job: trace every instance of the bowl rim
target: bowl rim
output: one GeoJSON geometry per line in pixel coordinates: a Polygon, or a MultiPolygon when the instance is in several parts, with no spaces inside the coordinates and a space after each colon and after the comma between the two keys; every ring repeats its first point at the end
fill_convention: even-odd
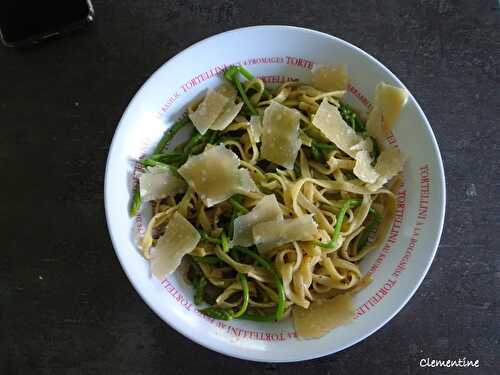
{"type": "Polygon", "coordinates": [[[366,334],[354,339],[342,347],[331,350],[327,349],[319,350],[313,355],[297,356],[291,359],[278,359],[271,361],[277,363],[288,363],[315,359],[342,351],[362,341],[376,332],[390,321],[408,302],[413,296],[427,274],[435,258],[442,234],[446,209],[446,181],[441,153],[435,135],[425,114],[412,94],[394,73],[378,60],[360,48],[338,37],[319,31],[301,27],[285,25],[259,25],[233,29],[220,33],[212,35],[192,44],[176,54],[160,65],[144,82],[131,99],[121,117],[113,135],[106,162],[104,181],[104,204],[107,228],[115,252],[123,272],[143,301],[158,317],[179,333],[190,340],[206,348],[230,357],[258,362],[270,362],[252,355],[244,355],[221,348],[209,341],[200,340],[198,336],[183,329],[181,324],[163,317],[156,307],[148,302],[134,278],[129,274],[124,265],[123,256],[117,249],[119,245],[113,234],[111,227],[111,214],[109,209],[110,193],[108,189],[108,182],[110,178],[110,159],[116,146],[116,135],[124,124],[124,119],[135,101],[139,98],[149,82],[155,78],[163,67],[176,61],[189,51],[203,44],[209,40],[213,40],[244,31],[267,29],[295,30],[312,34],[335,41],[347,47],[356,51],[383,70],[396,81],[399,85],[407,90],[410,97],[414,100],[417,111],[422,118],[429,134],[433,149],[437,157],[437,166],[436,170],[441,184],[441,191],[436,192],[440,195],[442,208],[437,219],[438,229],[429,260],[419,278],[406,298],[399,303],[393,313],[389,315],[378,325],[369,330],[366,334]]]}

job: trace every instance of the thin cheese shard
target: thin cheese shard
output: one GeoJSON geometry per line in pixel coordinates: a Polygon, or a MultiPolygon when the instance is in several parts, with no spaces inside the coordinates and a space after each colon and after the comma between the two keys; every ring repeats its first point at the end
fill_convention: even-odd
{"type": "Polygon", "coordinates": [[[229,102],[234,102],[237,96],[237,92],[233,85],[230,83],[226,81],[225,81],[214,90],[228,99],[229,102]]]}
{"type": "Polygon", "coordinates": [[[364,140],[363,138],[356,133],[343,119],[337,107],[331,104],[325,99],[324,99],[312,121],[313,125],[319,129],[324,135],[328,139],[335,144],[338,148],[354,158],[358,150],[352,148],[364,140]]]}
{"type": "Polygon", "coordinates": [[[254,225],[252,232],[253,234],[254,241],[260,253],[265,253],[274,248],[293,241],[311,241],[318,237],[319,233],[318,232],[317,225],[313,219],[313,215],[305,215],[297,218],[264,222],[254,225]]]}
{"type": "Polygon", "coordinates": [[[194,250],[200,239],[200,235],[193,225],[180,214],[177,211],[172,217],[166,227],[165,232],[159,239],[152,253],[151,264],[151,271],[160,281],[166,274],[170,274],[174,272],[180,264],[183,256],[194,250]]]}
{"type": "Polygon", "coordinates": [[[354,151],[360,151],[365,150],[372,153],[374,146],[373,142],[371,138],[367,137],[368,138],[365,138],[360,142],[351,147],[351,150],[354,151]]]}
{"type": "Polygon", "coordinates": [[[200,134],[204,134],[221,114],[229,100],[226,96],[223,95],[216,91],[208,90],[207,94],[194,112],[189,114],[189,117],[200,134]]]}
{"type": "Polygon", "coordinates": [[[330,65],[315,65],[312,70],[312,83],[314,87],[320,90],[328,92],[335,91],[342,91],[346,90],[349,79],[346,65],[341,64],[341,65],[332,66],[330,65]]]}
{"type": "Polygon", "coordinates": [[[283,214],[275,195],[273,194],[264,196],[250,212],[244,215],[237,217],[234,222],[233,239],[233,245],[248,247],[254,244],[254,242],[252,230],[255,225],[262,222],[275,221],[279,221],[283,220],[283,214]]]}
{"type": "Polygon", "coordinates": [[[255,192],[259,191],[259,190],[256,184],[252,178],[250,173],[248,169],[240,168],[238,171],[240,178],[240,185],[235,191],[235,193],[242,192],[255,192]]]}
{"type": "Polygon", "coordinates": [[[236,117],[240,111],[244,103],[242,102],[235,104],[231,102],[226,105],[224,110],[221,114],[210,127],[210,129],[217,130],[223,130],[231,124],[236,117]]]}
{"type": "Polygon", "coordinates": [[[259,143],[261,139],[262,131],[261,117],[255,115],[250,117],[249,128],[250,132],[256,143],[259,143]]]}
{"type": "Polygon", "coordinates": [[[202,154],[190,156],[186,163],[178,170],[179,173],[196,192],[205,203],[208,208],[227,199],[238,192],[256,191],[257,187],[251,178],[249,172],[244,169],[238,169],[239,165],[239,158],[235,153],[221,145],[207,148],[202,154]]]}
{"type": "Polygon", "coordinates": [[[369,183],[374,183],[377,179],[380,176],[371,164],[372,160],[367,150],[363,150],[358,152],[357,153],[355,159],[356,159],[355,166],[353,172],[358,178],[364,182],[369,183]]]}
{"type": "Polygon", "coordinates": [[[376,87],[375,92],[374,105],[372,110],[369,115],[367,122],[367,132],[372,136],[382,145],[388,135],[388,132],[393,129],[394,125],[407,101],[408,93],[405,89],[400,88],[380,82],[376,87]]]}
{"type": "Polygon", "coordinates": [[[404,164],[406,160],[406,156],[402,153],[398,149],[394,147],[390,147],[382,151],[378,158],[374,169],[380,175],[375,182],[367,185],[367,188],[372,191],[375,191],[379,189],[392,178],[398,174],[403,168],[404,164]]]}
{"type": "Polygon", "coordinates": [[[287,107],[274,101],[264,110],[262,136],[261,157],[275,163],[288,169],[292,169],[299,150],[301,146],[301,142],[299,138],[299,129],[300,115],[298,111],[287,107]]]}
{"type": "Polygon", "coordinates": [[[336,296],[329,300],[319,300],[313,301],[307,309],[297,306],[294,307],[293,312],[294,326],[298,337],[302,339],[315,339],[323,336],[339,326],[350,323],[353,319],[355,312],[351,294],[347,293],[336,296]]]}
{"type": "Polygon", "coordinates": [[[151,167],[139,177],[139,184],[141,199],[143,202],[160,199],[170,196],[175,196],[176,194],[183,193],[186,189],[186,184],[180,176],[169,168],[155,167],[151,167]]]}

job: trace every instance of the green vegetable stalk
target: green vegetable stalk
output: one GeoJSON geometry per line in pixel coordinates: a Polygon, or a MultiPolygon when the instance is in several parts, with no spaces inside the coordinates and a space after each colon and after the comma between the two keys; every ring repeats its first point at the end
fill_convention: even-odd
{"type": "Polygon", "coordinates": [[[361,200],[346,199],[337,215],[337,219],[336,223],[332,237],[330,241],[325,243],[319,242],[314,242],[319,246],[323,248],[334,248],[337,246],[337,242],[345,216],[347,209],[357,206],[361,205],[361,200]]]}
{"type": "Polygon", "coordinates": [[[221,235],[221,240],[222,250],[224,253],[228,253],[230,249],[229,239],[228,238],[225,232],[222,232],[221,235]]]}
{"type": "Polygon", "coordinates": [[[209,236],[204,230],[200,229],[198,231],[202,239],[203,240],[216,244],[222,245],[222,243],[221,239],[209,236]]]}
{"type": "MultiPolygon", "coordinates": [[[[230,82],[234,84],[245,104],[248,109],[252,115],[257,115],[258,113],[250,101],[244,90],[241,82],[239,76],[243,69],[243,68],[236,66],[230,66],[224,73],[224,77],[230,82]]],[[[251,74],[245,71],[244,75],[245,74],[251,74]]]]}
{"type": "Polygon", "coordinates": [[[166,130],[163,135],[153,152],[153,154],[158,154],[162,152],[170,141],[171,141],[177,132],[190,122],[190,120],[187,116],[176,122],[173,126],[166,130]]]}
{"type": "MultiPolygon", "coordinates": [[[[280,278],[269,261],[249,249],[241,247],[234,247],[231,253],[235,259],[239,259],[238,252],[251,257],[261,266],[270,273],[276,288],[279,300],[274,314],[267,316],[252,315],[245,313],[248,307],[249,293],[248,283],[245,274],[239,272],[238,277],[242,287],[243,297],[243,301],[240,310],[236,313],[230,309],[225,309],[215,306],[213,306],[200,310],[200,312],[215,319],[224,320],[229,320],[236,318],[249,320],[272,321],[278,321],[284,316],[285,298],[284,288],[280,278]]],[[[230,247],[227,235],[223,232],[220,239],[216,239],[207,235],[204,231],[200,230],[203,239],[222,245],[223,252],[216,253],[220,257],[227,258],[230,247]]],[[[231,263],[231,259],[223,260],[222,261],[231,263]]]]}
{"type": "Polygon", "coordinates": [[[206,255],[208,256],[196,256],[192,255],[193,260],[198,263],[213,265],[217,265],[221,263],[220,259],[218,257],[214,256],[206,255]]]}
{"type": "Polygon", "coordinates": [[[232,205],[233,209],[239,213],[245,214],[249,212],[249,211],[247,208],[242,205],[241,200],[242,200],[241,197],[237,196],[234,196],[229,199],[229,203],[232,205]]]}
{"type": "Polygon", "coordinates": [[[366,126],[361,120],[357,114],[346,104],[340,102],[339,111],[344,120],[357,132],[365,132],[366,130],[366,126]]]}
{"type": "Polygon", "coordinates": [[[130,207],[129,214],[133,218],[137,213],[140,208],[142,201],[140,194],[139,184],[138,183],[134,190],[132,199],[130,207]]]}
{"type": "Polygon", "coordinates": [[[204,293],[207,282],[206,278],[202,275],[197,281],[196,283],[192,283],[195,289],[194,302],[197,306],[203,303],[204,293]]]}
{"type": "Polygon", "coordinates": [[[375,229],[382,220],[382,215],[381,215],[374,209],[369,209],[372,214],[372,219],[360,235],[358,241],[358,248],[359,250],[363,249],[366,245],[368,241],[369,236],[375,229]]]}
{"type": "MultiPolygon", "coordinates": [[[[180,120],[176,122],[173,126],[166,130],[163,135],[153,152],[153,156],[161,153],[173,138],[177,132],[190,122],[189,117],[185,117],[180,120]]],[[[135,217],[141,206],[142,202],[140,195],[139,183],[134,190],[130,207],[129,212],[130,217],[135,217]]],[[[164,167],[168,161],[162,160],[157,160],[150,157],[139,162],[145,166],[159,166],[164,167]]]]}
{"type": "Polygon", "coordinates": [[[217,320],[229,320],[233,319],[234,315],[234,314],[233,310],[229,309],[225,309],[215,306],[211,306],[203,309],[198,310],[203,314],[217,320]]]}
{"type": "Polygon", "coordinates": [[[238,318],[242,316],[246,311],[248,307],[249,301],[249,289],[247,279],[245,275],[239,272],[238,276],[241,286],[242,286],[243,300],[241,308],[234,314],[233,318],[238,318]]]}
{"type": "Polygon", "coordinates": [[[244,314],[239,318],[250,320],[256,320],[256,317],[259,317],[259,320],[274,320],[278,321],[281,320],[284,314],[285,302],[285,295],[284,288],[282,282],[280,278],[269,261],[252,251],[246,248],[240,247],[235,247],[234,249],[240,252],[253,258],[259,264],[270,273],[276,288],[279,300],[278,301],[275,313],[267,318],[263,319],[259,316],[252,315],[248,314],[244,314]]]}
{"type": "MultiPolygon", "coordinates": [[[[238,68],[238,72],[248,80],[252,80],[256,78],[255,77],[243,67],[239,66],[238,68]]],[[[273,97],[272,96],[265,87],[264,90],[264,94],[269,98],[273,97]]]]}

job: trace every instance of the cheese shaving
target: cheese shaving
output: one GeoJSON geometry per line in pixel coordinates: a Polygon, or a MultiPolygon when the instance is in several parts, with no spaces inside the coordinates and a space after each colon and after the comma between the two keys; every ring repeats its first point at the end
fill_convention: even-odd
{"type": "Polygon", "coordinates": [[[235,153],[221,145],[205,149],[200,155],[191,156],[188,160],[178,171],[180,174],[196,192],[205,203],[208,208],[227,199],[238,192],[243,192],[256,191],[257,189],[247,170],[239,170],[239,158],[235,153]]]}
{"type": "Polygon", "coordinates": [[[375,92],[374,105],[372,110],[369,115],[366,126],[367,128],[367,132],[377,140],[380,145],[383,145],[390,131],[393,129],[394,125],[407,101],[408,96],[408,92],[404,89],[389,85],[382,82],[376,86],[375,92]]]}
{"type": "Polygon", "coordinates": [[[336,327],[350,323],[354,316],[355,311],[351,294],[345,293],[328,300],[317,300],[312,302],[307,309],[297,306],[293,310],[293,316],[295,329],[299,338],[304,339],[312,339],[321,337],[328,333],[336,327]]]}
{"type": "Polygon", "coordinates": [[[369,183],[374,183],[380,175],[371,165],[372,159],[369,154],[365,149],[361,151],[357,152],[355,159],[356,159],[355,166],[353,172],[358,178],[364,182],[369,183]]]}
{"type": "Polygon", "coordinates": [[[152,252],[150,261],[152,274],[160,280],[166,275],[170,274],[175,271],[180,264],[183,256],[194,250],[200,239],[200,235],[193,225],[177,212],[175,212],[166,227],[165,232],[158,240],[156,245],[152,252]]]}
{"type": "Polygon", "coordinates": [[[402,153],[396,147],[391,147],[383,150],[378,158],[374,169],[379,175],[377,179],[374,183],[368,184],[367,187],[370,191],[375,191],[379,189],[392,178],[398,174],[403,168],[404,164],[406,160],[406,156],[402,153]]]}
{"type": "Polygon", "coordinates": [[[225,81],[215,89],[216,92],[224,96],[229,100],[227,101],[233,103],[235,100],[237,96],[237,92],[233,85],[228,82],[225,81]]]}
{"type": "Polygon", "coordinates": [[[298,111],[287,107],[274,101],[264,110],[263,123],[262,138],[261,157],[275,163],[288,169],[292,169],[301,145],[299,137],[299,127],[300,115],[298,111]]]}
{"type": "Polygon", "coordinates": [[[259,143],[261,138],[262,132],[261,116],[251,116],[249,123],[249,128],[255,143],[259,143]]]}
{"type": "Polygon", "coordinates": [[[321,131],[325,137],[335,144],[338,148],[354,158],[358,151],[351,148],[363,141],[363,138],[356,134],[356,133],[343,119],[337,107],[331,104],[325,99],[322,102],[317,112],[312,121],[313,125],[321,131]]]}
{"type": "Polygon", "coordinates": [[[312,83],[314,87],[320,90],[328,92],[346,90],[349,79],[346,65],[338,65],[334,66],[328,65],[315,65],[312,70],[312,83]]]}
{"type": "Polygon", "coordinates": [[[240,111],[244,103],[242,102],[235,104],[231,102],[227,104],[224,110],[218,118],[214,122],[210,127],[210,129],[217,130],[223,130],[229,126],[233,121],[236,117],[240,111]]]}
{"type": "Polygon", "coordinates": [[[216,120],[220,116],[229,100],[226,96],[225,96],[216,91],[208,90],[206,95],[195,111],[189,114],[189,117],[200,134],[204,134],[216,120]]]}
{"type": "Polygon", "coordinates": [[[139,183],[141,199],[143,202],[160,199],[170,196],[174,196],[185,191],[187,186],[183,179],[179,177],[177,173],[168,168],[156,167],[149,167],[146,172],[139,177],[139,183]]]}
{"type": "Polygon", "coordinates": [[[275,195],[268,195],[263,197],[251,211],[244,215],[237,217],[234,222],[233,243],[235,245],[248,247],[254,244],[253,234],[252,230],[255,225],[261,222],[275,221],[279,221],[283,220],[283,214],[275,195]]]}
{"type": "Polygon", "coordinates": [[[254,226],[252,231],[253,233],[254,242],[257,246],[259,252],[264,253],[275,248],[287,243],[295,241],[311,241],[318,237],[318,231],[316,222],[313,219],[313,215],[304,215],[300,217],[292,219],[268,221],[259,223],[254,226]]]}

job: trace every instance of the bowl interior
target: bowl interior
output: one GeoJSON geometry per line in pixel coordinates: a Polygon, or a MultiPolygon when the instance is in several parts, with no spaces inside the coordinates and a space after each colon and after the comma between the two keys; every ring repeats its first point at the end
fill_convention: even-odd
{"type": "Polygon", "coordinates": [[[265,26],[240,29],[213,36],[188,48],[163,65],[143,86],[130,103],[117,128],[109,154],[105,180],[105,202],[108,227],[116,253],[129,279],[147,304],[166,322],[181,333],[200,344],[224,354],[246,359],[274,362],[305,360],[333,353],[354,344],[377,330],[402,308],[422,281],[435,255],[443,224],[445,195],[443,169],[438,147],[431,129],[421,109],[411,95],[388,142],[398,146],[409,158],[404,170],[404,183],[399,192],[396,218],[384,244],[361,262],[362,272],[371,272],[374,282],[355,296],[356,317],[353,323],[336,329],[319,340],[302,341],[297,339],[290,320],[277,323],[263,323],[240,321],[221,322],[206,318],[197,312],[192,300],[192,290],[176,273],[161,282],[151,277],[147,263],[137,251],[136,242],[151,215],[146,209],[134,220],[130,219],[127,212],[133,180],[134,160],[151,150],[165,129],[173,123],[193,99],[221,82],[220,72],[229,65],[239,63],[271,85],[278,85],[292,79],[310,81],[312,64],[347,64],[351,80],[346,98],[351,105],[365,113],[370,110],[373,90],[380,81],[399,86],[404,86],[387,68],[359,49],[343,41],[325,34],[305,29],[282,26],[265,26]]]}

